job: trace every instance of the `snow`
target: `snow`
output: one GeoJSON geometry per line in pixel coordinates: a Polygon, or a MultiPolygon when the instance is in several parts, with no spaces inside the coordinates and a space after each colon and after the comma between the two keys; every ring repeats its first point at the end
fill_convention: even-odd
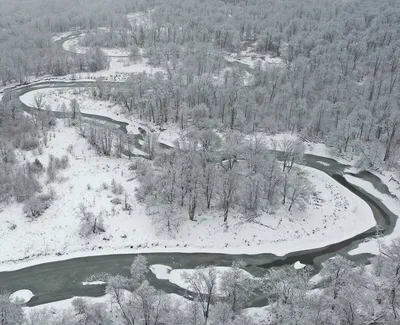
{"type": "MultiPolygon", "coordinates": [[[[393,213],[397,215],[400,210],[400,203],[399,199],[391,197],[378,191],[370,182],[362,180],[356,177],[349,175],[344,175],[345,179],[350,183],[357,186],[362,187],[366,191],[381,200],[384,205],[393,213]]],[[[350,255],[355,255],[365,253],[375,254],[375,255],[379,254],[379,246],[383,243],[389,245],[391,241],[399,237],[400,235],[400,223],[396,221],[396,226],[391,234],[378,239],[371,239],[362,243],[355,249],[349,252],[350,255]]]]}
{"type": "Polygon", "coordinates": [[[330,166],[330,164],[322,161],[318,161],[316,162],[324,166],[330,166]]]}
{"type": "Polygon", "coordinates": [[[154,264],[150,266],[151,273],[152,272],[158,279],[167,280],[170,278],[170,273],[172,269],[171,267],[159,264],[154,264]]]}
{"type": "Polygon", "coordinates": [[[263,307],[255,307],[247,308],[243,310],[243,314],[251,318],[255,321],[255,323],[259,325],[263,325],[270,324],[274,316],[273,312],[271,312],[271,308],[270,306],[267,306],[263,307]]]}
{"type": "Polygon", "coordinates": [[[294,268],[297,270],[299,269],[303,269],[306,265],[301,263],[300,261],[296,261],[294,264],[294,268]]]}
{"type": "Polygon", "coordinates": [[[111,297],[109,295],[105,295],[100,297],[75,297],[63,300],[53,302],[34,306],[32,307],[22,307],[28,319],[30,314],[36,311],[42,311],[47,310],[54,314],[62,313],[62,312],[73,308],[72,301],[77,298],[81,298],[88,302],[92,304],[101,303],[106,303],[110,301],[111,297]]]}
{"type": "Polygon", "coordinates": [[[86,35],[84,34],[80,34],[80,35],[76,37],[65,41],[62,45],[62,46],[65,51],[72,52],[79,54],[85,54],[88,50],[88,48],[79,45],[79,43],[80,39],[84,36],[86,35]]]}
{"type": "Polygon", "coordinates": [[[103,285],[107,283],[103,281],[92,281],[90,282],[82,282],[82,285],[85,286],[99,285],[103,285]]]}
{"type": "Polygon", "coordinates": [[[9,298],[11,302],[16,302],[14,303],[22,304],[26,303],[30,301],[34,295],[31,290],[25,289],[21,289],[23,290],[19,290],[11,294],[9,298]]]}

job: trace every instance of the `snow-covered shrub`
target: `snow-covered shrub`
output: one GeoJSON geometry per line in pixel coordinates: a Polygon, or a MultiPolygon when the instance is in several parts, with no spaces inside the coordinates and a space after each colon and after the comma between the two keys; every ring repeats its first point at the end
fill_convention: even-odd
{"type": "Polygon", "coordinates": [[[113,198],[110,202],[115,205],[119,205],[123,203],[122,202],[120,198],[116,197],[117,198],[113,198]]]}
{"type": "Polygon", "coordinates": [[[53,162],[51,161],[50,160],[48,167],[47,165],[46,173],[48,178],[48,182],[53,182],[55,179],[57,175],[57,170],[53,162]]]}
{"type": "Polygon", "coordinates": [[[11,177],[10,182],[12,185],[12,191],[13,195],[17,200],[18,202],[22,202],[31,197],[37,192],[41,189],[41,185],[36,178],[32,172],[31,174],[27,168],[19,168],[13,176],[11,177]]]}
{"type": "Polygon", "coordinates": [[[36,218],[43,214],[44,211],[50,207],[52,200],[52,199],[50,194],[41,194],[34,197],[33,197],[27,201],[23,208],[24,213],[26,213],[28,217],[35,218],[36,218]]]}
{"type": "Polygon", "coordinates": [[[93,212],[88,211],[85,205],[82,204],[80,207],[79,216],[81,220],[80,226],[79,233],[82,237],[88,237],[94,234],[105,232],[104,221],[102,213],[96,216],[93,212]]]}
{"type": "Polygon", "coordinates": [[[7,146],[3,145],[0,142],[0,151],[1,159],[4,163],[13,164],[16,162],[16,158],[15,154],[14,149],[10,148],[7,148],[7,146]]]}
{"type": "Polygon", "coordinates": [[[62,169],[66,169],[69,165],[69,157],[67,155],[63,155],[61,158],[61,167],[62,169]]]}
{"type": "Polygon", "coordinates": [[[124,191],[124,189],[122,185],[117,183],[114,178],[111,183],[111,187],[112,193],[119,195],[123,193],[124,191]]]}
{"type": "Polygon", "coordinates": [[[35,161],[29,164],[30,171],[36,174],[39,174],[43,172],[44,170],[43,164],[41,163],[39,159],[35,159],[35,161]]]}
{"type": "Polygon", "coordinates": [[[73,149],[74,149],[72,144],[68,145],[67,149],[66,149],[69,154],[72,154],[73,153],[73,149]]]}
{"type": "Polygon", "coordinates": [[[38,147],[39,145],[38,139],[34,138],[24,138],[21,142],[20,147],[22,150],[29,151],[34,149],[38,147]]]}
{"type": "Polygon", "coordinates": [[[67,168],[69,164],[69,160],[67,155],[62,156],[62,158],[54,157],[53,155],[49,155],[49,163],[46,170],[48,178],[48,181],[51,182],[55,180],[57,176],[58,170],[67,168]]]}

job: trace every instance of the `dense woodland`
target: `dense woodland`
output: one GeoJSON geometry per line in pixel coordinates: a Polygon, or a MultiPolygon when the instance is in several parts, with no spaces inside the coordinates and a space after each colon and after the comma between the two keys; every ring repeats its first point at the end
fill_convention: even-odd
{"type": "Polygon", "coordinates": [[[397,238],[391,246],[382,246],[381,254],[373,258],[368,266],[359,266],[339,256],[326,262],[318,278],[312,276],[315,272],[309,267],[296,271],[292,266],[268,270],[263,278],[254,278],[240,269],[246,265],[242,262],[234,262],[231,269],[223,277],[220,284],[217,284],[217,270],[213,268],[199,268],[193,273],[183,274],[184,279],[189,288],[188,295],[193,300],[183,304],[151,286],[146,279],[146,275],[149,271],[146,258],[139,256],[135,259],[131,267],[129,276],[114,275],[108,276],[106,291],[112,300],[112,313],[109,309],[109,304],[91,304],[78,297],[72,303],[73,309],[57,315],[46,309],[31,311],[26,319],[20,306],[10,302],[6,293],[0,296],[0,321],[5,325],[73,325],[77,324],[96,325],[131,325],[135,324],[152,325],[258,325],[244,313],[254,297],[261,292],[269,298],[268,316],[262,324],[283,325],[344,325],[379,324],[394,325],[399,323],[400,300],[399,295],[400,242],[397,238]]]}
{"type": "Polygon", "coordinates": [[[51,34],[73,29],[90,30],[83,42],[95,50],[95,46],[120,46],[131,48],[134,58],[139,47],[153,64],[166,67],[168,77],[135,77],[117,91],[119,100],[140,117],[159,123],[181,120],[182,124],[199,110],[208,110],[205,114],[212,123],[247,132],[254,130],[299,132],[310,138],[317,138],[335,146],[340,152],[359,151],[367,164],[384,162],[395,165],[399,136],[396,131],[399,120],[399,89],[398,76],[400,4],[396,1],[295,1],[291,0],[273,1],[171,1],[159,3],[134,1],[96,2],[96,12],[89,10],[94,3],[90,1],[21,2],[1,5],[2,29],[0,76],[4,83],[33,74],[52,73],[58,75],[89,68],[87,64],[79,65],[80,56],[69,56],[51,42],[51,34]],[[285,65],[276,67],[257,65],[249,82],[241,69],[236,69],[224,60],[225,53],[241,52],[249,47],[260,53],[281,57],[285,65]],[[144,12],[144,17],[135,15],[129,20],[129,14],[144,12]],[[222,83],[215,83],[216,75],[223,79],[222,83]]]}

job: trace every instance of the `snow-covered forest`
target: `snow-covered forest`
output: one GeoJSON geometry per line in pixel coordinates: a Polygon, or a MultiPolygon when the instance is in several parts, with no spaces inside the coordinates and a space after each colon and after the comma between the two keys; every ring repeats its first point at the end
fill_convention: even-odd
{"type": "MultiPolygon", "coordinates": [[[[230,254],[270,254],[278,257],[325,248],[349,240],[353,242],[340,246],[342,256],[330,259],[324,255],[323,267],[295,270],[288,266],[268,270],[264,278],[243,277],[245,264],[238,261],[227,271],[217,292],[217,269],[200,267],[183,278],[194,302],[179,302],[152,287],[147,281],[148,267],[143,259],[135,260],[130,278],[113,274],[107,280],[106,299],[113,299],[113,310],[77,298],[61,318],[41,311],[26,324],[205,324],[397,324],[400,310],[397,294],[400,226],[396,224],[400,203],[400,131],[400,1],[390,0],[227,0],[223,1],[143,0],[25,0],[0,2],[0,269],[27,263],[52,262],[62,258],[118,253],[191,252],[230,254]],[[251,298],[267,296],[261,320],[248,313],[251,298]],[[366,256],[351,258],[361,252],[376,255],[368,264],[366,256]]],[[[4,294],[0,296],[0,323],[6,325],[23,324],[24,311],[4,294]]]]}
{"type": "Polygon", "coordinates": [[[134,76],[112,94],[107,93],[100,96],[122,102],[128,111],[159,124],[170,121],[179,122],[183,128],[196,112],[207,116],[210,123],[249,132],[253,130],[302,132],[305,136],[323,140],[345,153],[357,150],[368,164],[384,161],[390,164],[395,163],[398,144],[398,109],[399,5],[397,1],[279,1],[231,1],[222,2],[210,1],[164,1],[160,4],[152,1],[84,1],[79,3],[68,1],[33,1],[1,4],[2,25],[0,77],[4,85],[13,81],[23,81],[27,76],[49,74],[60,75],[104,68],[100,47],[128,49],[132,61],[144,54],[152,65],[164,67],[167,78],[134,76]],[[79,42],[90,49],[85,55],[69,56],[51,41],[52,35],[71,30],[87,31],[79,42]],[[280,58],[279,64],[269,64],[270,57],[280,58]],[[249,68],[254,70],[251,79],[247,73],[249,68]],[[222,80],[219,84],[215,82],[216,75],[222,80]],[[244,64],[248,69],[237,69],[244,64]],[[89,10],[95,5],[96,11],[89,10]]]}

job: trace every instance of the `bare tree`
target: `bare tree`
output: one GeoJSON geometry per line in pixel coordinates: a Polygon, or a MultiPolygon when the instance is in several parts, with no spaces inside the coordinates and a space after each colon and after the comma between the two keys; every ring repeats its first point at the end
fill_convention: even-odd
{"type": "Polygon", "coordinates": [[[207,325],[208,320],[210,313],[210,309],[216,295],[217,285],[217,270],[212,267],[206,268],[202,267],[198,267],[192,274],[188,273],[184,273],[182,276],[185,281],[189,286],[189,289],[193,291],[196,295],[196,299],[201,305],[203,313],[204,319],[204,325],[207,325]]]}

